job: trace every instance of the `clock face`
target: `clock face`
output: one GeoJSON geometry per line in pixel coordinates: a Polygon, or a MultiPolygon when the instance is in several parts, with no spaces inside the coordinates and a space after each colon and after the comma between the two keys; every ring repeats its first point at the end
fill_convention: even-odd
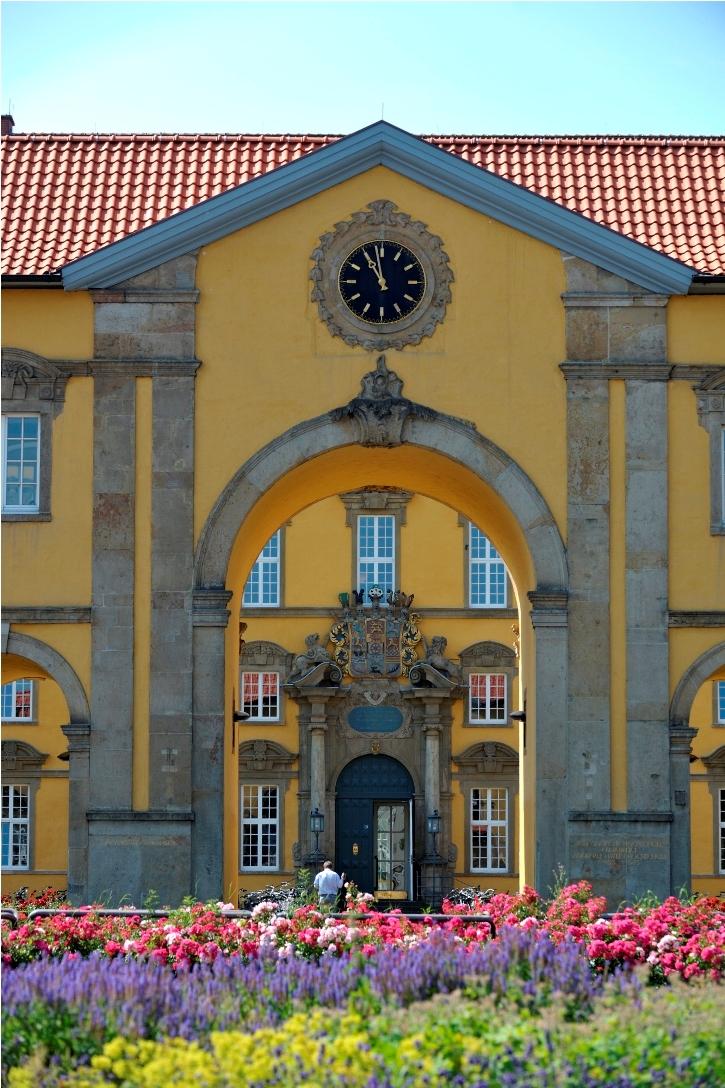
{"type": "Polygon", "coordinates": [[[380,238],[360,245],[347,256],[340,269],[338,280],[340,294],[346,306],[355,317],[373,325],[391,324],[406,318],[415,311],[423,299],[426,288],[425,272],[420,261],[413,252],[399,243],[380,238]]]}

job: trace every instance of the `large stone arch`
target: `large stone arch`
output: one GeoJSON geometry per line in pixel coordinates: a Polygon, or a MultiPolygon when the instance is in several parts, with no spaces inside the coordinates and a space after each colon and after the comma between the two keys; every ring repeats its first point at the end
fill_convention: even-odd
{"type": "Polygon", "coordinates": [[[90,710],[87,696],[79,678],[67,660],[57,651],[41,641],[26,634],[13,632],[11,628],[7,643],[7,653],[28,659],[43,668],[58,684],[62,691],[67,703],[69,715],[69,723],[76,725],[90,723],[90,710]]]}
{"type": "MultiPolygon", "coordinates": [[[[427,409],[425,416],[408,415],[398,445],[405,444],[431,450],[460,464],[490,486],[512,512],[525,538],[534,567],[537,591],[566,590],[569,582],[565,547],[551,511],[536,485],[511,457],[465,422],[427,409]]],[[[339,417],[335,411],[298,424],[273,440],[251,457],[230,480],[210,512],[198,543],[195,561],[195,585],[197,589],[224,587],[232,549],[242,525],[254,505],[277,481],[299,466],[322,454],[356,444],[373,445],[362,441],[358,421],[352,416],[339,417]]]]}
{"type": "Polygon", "coordinates": [[[671,727],[688,727],[693,702],[700,688],[714,672],[725,665],[725,640],[704,652],[690,665],[681,678],[674,693],[670,706],[669,718],[671,727]]]}
{"type": "Polygon", "coordinates": [[[382,455],[392,447],[412,448],[460,466],[515,527],[528,572],[519,594],[524,608],[523,592],[528,589],[533,608],[535,682],[529,690],[528,712],[536,741],[536,882],[545,888],[566,852],[566,813],[567,623],[568,570],[565,546],[551,510],[533,481],[509,455],[475,430],[475,425],[415,404],[401,396],[402,383],[380,357],[375,371],[363,377],[361,395],[345,406],[296,425],[255,453],[235,474],[216,501],[201,533],[195,554],[192,803],[195,816],[192,831],[192,880],[201,899],[220,895],[223,883],[224,774],[219,753],[224,751],[225,695],[225,628],[229,617],[227,579],[237,538],[256,505],[262,506],[271,491],[329,454],[363,446],[382,455]]]}

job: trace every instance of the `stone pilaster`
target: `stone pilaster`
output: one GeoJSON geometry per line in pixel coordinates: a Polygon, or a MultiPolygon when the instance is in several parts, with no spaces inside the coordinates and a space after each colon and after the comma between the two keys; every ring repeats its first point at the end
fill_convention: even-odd
{"type": "Polygon", "coordinates": [[[132,769],[133,690],[134,499],[135,483],[135,378],[120,374],[94,378],[94,494],[92,540],[92,666],[91,697],[90,806],[101,808],[131,808],[132,769]]]}
{"type": "Polygon", "coordinates": [[[567,537],[570,580],[569,589],[567,790],[569,809],[608,809],[610,805],[610,720],[609,525],[609,410],[608,381],[600,378],[580,379],[567,380],[568,514],[567,537]]]}
{"type": "Polygon", "coordinates": [[[68,840],[68,898],[71,903],[79,905],[88,902],[88,824],[86,814],[89,807],[89,789],[90,725],[86,723],[62,725],[62,730],[68,741],[69,763],[69,817],[68,840]]]}
{"type": "Polygon", "coordinates": [[[559,865],[566,865],[567,853],[567,781],[567,593],[554,591],[529,593],[533,608],[530,614],[535,636],[535,671],[536,675],[535,718],[526,722],[527,744],[535,745],[536,775],[536,849],[535,876],[537,889],[544,894],[553,886],[559,865]]]}
{"type": "Polygon", "coordinates": [[[668,629],[667,624],[668,564],[667,383],[662,381],[631,380],[626,382],[626,568],[628,809],[632,811],[670,811],[669,750],[668,629]]]}
{"type": "Polygon", "coordinates": [[[192,886],[201,900],[223,896],[224,769],[225,717],[225,635],[231,612],[225,607],[233,594],[225,589],[197,589],[193,595],[193,658],[194,670],[192,738],[192,807],[195,817],[192,827],[192,886]]]}
{"type": "MultiPolygon", "coordinates": [[[[321,814],[326,815],[326,780],[325,735],[327,731],[326,712],[326,702],[324,698],[316,697],[311,695],[309,699],[310,705],[310,716],[308,728],[310,737],[309,754],[310,780],[310,811],[318,810],[321,814]]],[[[319,849],[321,853],[326,855],[325,843],[328,837],[326,823],[326,828],[319,840],[319,849]]]]}
{"type": "Polygon", "coordinates": [[[683,887],[689,894],[691,877],[691,825],[690,802],[690,767],[691,743],[697,733],[697,729],[670,724],[670,775],[673,822],[671,828],[671,891],[677,895],[683,887]]]}
{"type": "MultiPolygon", "coordinates": [[[[440,704],[439,700],[424,699],[425,716],[423,726],[425,737],[425,812],[426,818],[441,809],[440,741],[442,726],[440,716],[440,704]]],[[[426,841],[426,853],[429,845],[426,841]]]]}

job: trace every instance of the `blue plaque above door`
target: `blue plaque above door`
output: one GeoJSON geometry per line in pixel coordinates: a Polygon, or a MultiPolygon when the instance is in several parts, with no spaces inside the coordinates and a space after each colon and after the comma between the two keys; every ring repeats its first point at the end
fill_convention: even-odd
{"type": "Polygon", "coordinates": [[[394,706],[363,706],[356,706],[348,712],[347,719],[349,726],[358,733],[394,733],[403,725],[404,717],[402,711],[394,706]]]}

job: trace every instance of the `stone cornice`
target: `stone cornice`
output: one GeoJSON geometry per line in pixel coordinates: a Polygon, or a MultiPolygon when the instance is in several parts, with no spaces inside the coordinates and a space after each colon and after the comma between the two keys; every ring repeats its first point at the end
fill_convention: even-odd
{"type": "Polygon", "coordinates": [[[721,372],[723,368],[712,364],[688,364],[648,363],[624,360],[615,362],[607,361],[567,361],[560,364],[559,368],[567,380],[596,378],[594,379],[664,380],[682,380],[698,383],[709,380],[715,375],[721,372]]]}
{"type": "Polygon", "coordinates": [[[95,303],[107,304],[112,303],[133,303],[140,304],[163,303],[173,304],[180,303],[198,303],[200,296],[200,291],[196,289],[181,290],[177,289],[150,288],[146,290],[138,287],[128,288],[90,289],[90,293],[95,303]]]}
{"type": "Polygon", "coordinates": [[[601,293],[567,292],[560,295],[566,308],[585,307],[583,308],[604,307],[666,307],[669,301],[670,296],[666,294],[634,293],[601,293]]]}
{"type": "Polygon", "coordinates": [[[693,627],[725,627],[725,610],[669,610],[668,615],[668,627],[672,628],[693,627]]]}
{"type": "Polygon", "coordinates": [[[155,810],[98,809],[86,811],[87,821],[130,822],[140,823],[145,822],[193,822],[195,818],[194,812],[189,810],[179,811],[155,810]]]}
{"type": "Polygon", "coordinates": [[[194,376],[202,363],[197,359],[150,359],[128,357],[124,358],[100,358],[80,360],[54,359],[53,361],[64,377],[106,375],[115,374],[140,377],[185,376],[194,376]]]}
{"type": "Polygon", "coordinates": [[[91,623],[91,606],[5,606],[2,610],[3,621],[15,624],[91,623]]]}
{"type": "MultiPolygon", "coordinates": [[[[247,607],[240,608],[240,619],[256,618],[284,619],[291,618],[322,618],[339,617],[340,609],[330,605],[324,606],[247,607]]],[[[415,612],[423,618],[480,620],[485,619],[500,619],[509,620],[518,618],[518,611],[514,608],[462,608],[428,607],[415,607],[415,612]]]]}

